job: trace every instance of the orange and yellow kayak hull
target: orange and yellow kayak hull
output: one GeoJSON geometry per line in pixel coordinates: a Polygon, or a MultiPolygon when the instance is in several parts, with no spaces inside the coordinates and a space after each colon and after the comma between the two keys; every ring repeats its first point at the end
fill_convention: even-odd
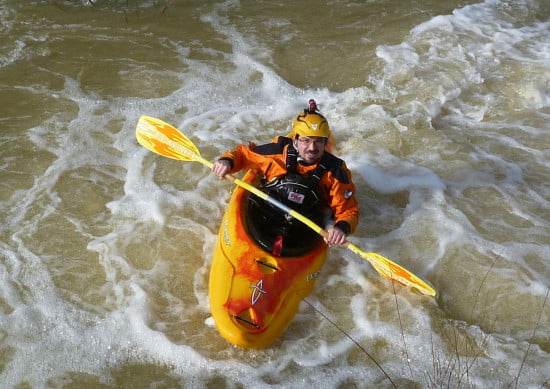
{"type": "MultiPolygon", "coordinates": [[[[210,309],[219,332],[229,343],[246,348],[265,348],[278,338],[298,311],[300,302],[311,293],[316,279],[326,259],[327,246],[322,242],[302,256],[296,257],[282,257],[266,251],[255,242],[248,234],[245,213],[245,203],[248,192],[238,186],[233,193],[220,228],[210,273],[209,286],[210,309]]],[[[255,178],[254,172],[248,172],[243,180],[251,184],[255,178]]]]}

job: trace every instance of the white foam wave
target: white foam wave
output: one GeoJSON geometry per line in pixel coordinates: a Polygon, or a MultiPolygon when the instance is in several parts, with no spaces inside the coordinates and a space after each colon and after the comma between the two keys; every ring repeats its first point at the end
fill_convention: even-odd
{"type": "MultiPolygon", "coordinates": [[[[387,385],[386,377],[354,343],[305,304],[289,329],[272,349],[257,352],[236,350],[219,339],[207,311],[207,276],[215,234],[231,188],[228,183],[213,179],[201,164],[186,163],[185,167],[146,152],[135,141],[133,133],[140,114],[149,114],[171,121],[193,139],[209,160],[240,142],[263,142],[287,131],[293,116],[302,109],[310,96],[317,99],[330,122],[358,185],[364,212],[358,231],[351,239],[365,249],[379,251],[433,283],[441,295],[432,301],[379,277],[369,264],[343,249],[331,249],[331,257],[310,301],[370,352],[392,376],[421,382],[441,360],[457,357],[468,363],[471,382],[484,386],[509,384],[523,359],[530,341],[540,343],[529,356],[524,377],[544,379],[545,344],[532,337],[534,314],[526,306],[542,307],[548,276],[547,187],[527,174],[547,174],[548,156],[542,144],[548,116],[525,113],[548,105],[546,24],[534,23],[527,28],[515,25],[501,15],[501,2],[490,1],[435,18],[414,28],[400,45],[379,45],[377,55],[388,65],[371,77],[375,88],[359,87],[338,94],[327,89],[311,90],[291,86],[268,65],[272,52],[226,19],[223,12],[240,4],[228,1],[201,16],[229,49],[203,47],[208,59],[194,57],[188,41],[162,37],[155,42],[186,65],[171,70],[170,82],[181,82],[152,97],[108,96],[83,85],[83,80],[62,75],[64,86],[55,90],[56,99],[77,105],[75,116],[56,113],[28,133],[35,147],[53,160],[30,185],[6,201],[10,209],[3,225],[0,314],[7,319],[1,346],[14,350],[1,376],[7,382],[43,386],[45,382],[62,382],[75,372],[92,375],[105,385],[115,385],[117,370],[132,365],[167,368],[161,374],[186,387],[222,383],[232,386],[341,386],[372,382],[387,385]],[[53,233],[74,232],[83,241],[62,254],[34,237],[46,220],[53,233]],[[66,289],[56,276],[65,271],[68,279],[83,261],[94,269],[74,282],[92,285],[89,294],[66,289]],[[532,66],[528,86],[517,90],[514,61],[532,66]],[[500,114],[505,100],[514,100],[510,115],[521,111],[522,117],[507,120],[500,114]],[[79,203],[77,191],[87,184],[92,188],[79,203]],[[475,344],[485,357],[479,359],[467,347],[475,344]],[[82,211],[77,204],[92,203],[91,211],[82,211]],[[66,219],[70,228],[53,228],[66,219]],[[77,268],[69,272],[55,261],[77,268]],[[445,351],[455,346],[456,356],[445,351]]],[[[28,93],[49,94],[48,88],[28,87],[28,93]]],[[[162,74],[153,67],[149,76],[162,81],[162,74]]],[[[540,327],[541,339],[549,332],[540,327]]]]}

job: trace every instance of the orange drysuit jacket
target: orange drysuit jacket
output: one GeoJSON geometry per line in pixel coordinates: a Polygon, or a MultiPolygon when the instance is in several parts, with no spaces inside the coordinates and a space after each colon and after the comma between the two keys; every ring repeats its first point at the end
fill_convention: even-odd
{"type": "MultiPolygon", "coordinates": [[[[327,172],[322,176],[319,184],[327,205],[332,209],[335,224],[342,222],[348,223],[349,231],[343,231],[347,233],[355,231],[359,217],[359,207],[354,195],[356,188],[351,179],[351,174],[344,161],[334,156],[336,163],[329,166],[327,172]]],[[[274,178],[281,176],[287,173],[286,163],[288,147],[288,138],[277,137],[273,143],[259,146],[252,145],[248,146],[242,145],[222,155],[220,159],[230,160],[232,167],[232,173],[244,170],[254,169],[262,173],[268,182],[274,178]]],[[[297,162],[296,169],[298,173],[304,175],[316,169],[317,164],[307,166],[297,162]]]]}

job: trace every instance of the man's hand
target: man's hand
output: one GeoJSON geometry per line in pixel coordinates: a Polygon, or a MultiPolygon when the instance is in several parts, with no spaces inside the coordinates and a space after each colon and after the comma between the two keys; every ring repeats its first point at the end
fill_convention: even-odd
{"type": "Polygon", "coordinates": [[[231,169],[231,166],[228,160],[218,160],[213,164],[212,171],[215,174],[221,179],[223,179],[224,178],[226,174],[230,173],[231,169]]]}
{"type": "Polygon", "coordinates": [[[324,238],[325,242],[329,245],[336,244],[343,244],[346,240],[346,235],[341,229],[337,227],[333,227],[333,228],[328,229],[328,236],[324,238]]]}

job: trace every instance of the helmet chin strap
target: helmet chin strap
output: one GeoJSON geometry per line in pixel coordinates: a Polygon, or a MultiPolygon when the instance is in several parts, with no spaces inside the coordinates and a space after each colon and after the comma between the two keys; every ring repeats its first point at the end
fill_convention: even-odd
{"type": "Polygon", "coordinates": [[[297,133],[293,140],[293,145],[295,149],[297,152],[297,162],[304,164],[303,163],[305,162],[303,158],[300,155],[298,150],[297,139],[299,136],[297,133]]]}

